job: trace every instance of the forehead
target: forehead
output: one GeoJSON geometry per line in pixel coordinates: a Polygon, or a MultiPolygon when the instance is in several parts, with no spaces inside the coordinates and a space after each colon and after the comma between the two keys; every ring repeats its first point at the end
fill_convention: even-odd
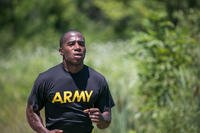
{"type": "Polygon", "coordinates": [[[66,41],[72,41],[77,40],[84,41],[84,39],[83,35],[79,32],[70,32],[66,33],[65,37],[66,41]]]}

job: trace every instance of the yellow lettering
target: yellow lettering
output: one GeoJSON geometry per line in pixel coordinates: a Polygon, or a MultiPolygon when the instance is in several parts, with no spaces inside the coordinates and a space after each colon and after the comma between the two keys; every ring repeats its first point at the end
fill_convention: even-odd
{"type": "Polygon", "coordinates": [[[62,96],[61,98],[60,92],[56,92],[56,94],[55,94],[53,99],[52,102],[53,103],[58,102],[63,103],[62,96]]]}
{"type": "Polygon", "coordinates": [[[69,103],[73,101],[70,99],[72,96],[72,92],[70,91],[64,91],[64,103],[69,102],[69,103]]]}
{"type": "Polygon", "coordinates": [[[90,91],[89,95],[87,90],[86,92],[85,90],[86,99],[87,97],[87,102],[89,102],[91,96],[93,92],[94,91],[90,91]]]}
{"type": "Polygon", "coordinates": [[[86,101],[84,91],[81,91],[79,95],[79,91],[77,89],[74,94],[73,100],[72,101],[74,102],[76,98],[78,103],[79,102],[80,102],[82,98],[83,102],[85,102],[86,101]]]}
{"type": "Polygon", "coordinates": [[[89,91],[80,91],[80,93],[77,89],[74,93],[74,94],[70,91],[64,91],[63,94],[63,100],[60,93],[61,92],[56,92],[53,98],[52,103],[59,102],[62,104],[63,103],[78,102],[82,102],[80,101],[85,102],[89,102],[92,94],[93,92],[94,91],[87,92],[89,91]]]}

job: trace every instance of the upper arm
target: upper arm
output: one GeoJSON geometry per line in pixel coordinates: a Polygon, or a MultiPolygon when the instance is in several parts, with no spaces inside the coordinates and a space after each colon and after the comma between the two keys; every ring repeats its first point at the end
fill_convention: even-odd
{"type": "Polygon", "coordinates": [[[27,104],[26,111],[26,116],[29,123],[31,123],[33,121],[41,121],[42,123],[42,119],[40,115],[40,111],[34,111],[33,106],[29,104],[27,104]]]}
{"type": "Polygon", "coordinates": [[[27,120],[32,129],[36,131],[37,132],[46,132],[47,130],[44,125],[43,122],[42,117],[40,115],[40,111],[38,111],[34,112],[32,105],[28,104],[27,105],[26,110],[26,114],[27,120]]]}
{"type": "Polygon", "coordinates": [[[39,112],[44,106],[45,102],[45,84],[44,82],[40,77],[39,75],[38,77],[35,81],[30,94],[28,98],[27,105],[27,109],[33,108],[31,109],[35,112],[39,112]]]}
{"type": "Polygon", "coordinates": [[[29,124],[32,128],[33,129],[38,132],[43,132],[47,130],[45,127],[44,127],[42,118],[40,114],[40,110],[44,107],[45,101],[45,82],[39,77],[38,77],[35,82],[33,86],[32,90],[30,94],[27,102],[26,113],[27,120],[29,124]]]}
{"type": "Polygon", "coordinates": [[[99,95],[96,102],[95,101],[95,106],[99,108],[101,112],[106,112],[110,114],[111,114],[111,108],[115,105],[114,102],[114,101],[110,92],[109,87],[106,80],[104,79],[102,83],[101,82],[100,92],[99,90],[99,95]]]}

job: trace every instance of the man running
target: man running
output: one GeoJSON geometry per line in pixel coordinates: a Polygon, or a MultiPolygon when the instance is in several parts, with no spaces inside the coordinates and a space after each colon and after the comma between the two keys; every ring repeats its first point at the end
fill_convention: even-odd
{"type": "Polygon", "coordinates": [[[111,122],[111,109],[114,105],[114,102],[110,93],[108,85],[106,79],[101,74],[97,72],[93,69],[84,64],[84,60],[86,51],[85,43],[85,39],[81,32],[74,30],[70,30],[63,35],[60,40],[60,46],[59,50],[60,54],[63,58],[63,62],[55,66],[40,74],[35,81],[32,90],[28,99],[26,111],[27,120],[29,124],[33,130],[39,133],[91,133],[93,128],[93,123],[95,123],[98,128],[103,129],[108,127],[111,122]],[[43,107],[45,108],[45,117],[46,125],[44,125],[40,112],[43,107]]]}

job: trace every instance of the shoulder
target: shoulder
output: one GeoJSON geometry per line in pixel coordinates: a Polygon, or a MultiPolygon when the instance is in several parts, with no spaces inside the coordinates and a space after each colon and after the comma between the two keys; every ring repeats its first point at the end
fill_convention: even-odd
{"type": "Polygon", "coordinates": [[[105,77],[103,76],[105,75],[103,75],[99,72],[92,68],[87,66],[90,74],[90,77],[96,80],[104,82],[107,82],[105,77]]]}
{"type": "Polygon", "coordinates": [[[54,66],[43,72],[39,74],[38,78],[42,80],[50,78],[55,77],[58,75],[62,74],[63,73],[63,69],[62,64],[57,64],[59,65],[54,66]]]}

